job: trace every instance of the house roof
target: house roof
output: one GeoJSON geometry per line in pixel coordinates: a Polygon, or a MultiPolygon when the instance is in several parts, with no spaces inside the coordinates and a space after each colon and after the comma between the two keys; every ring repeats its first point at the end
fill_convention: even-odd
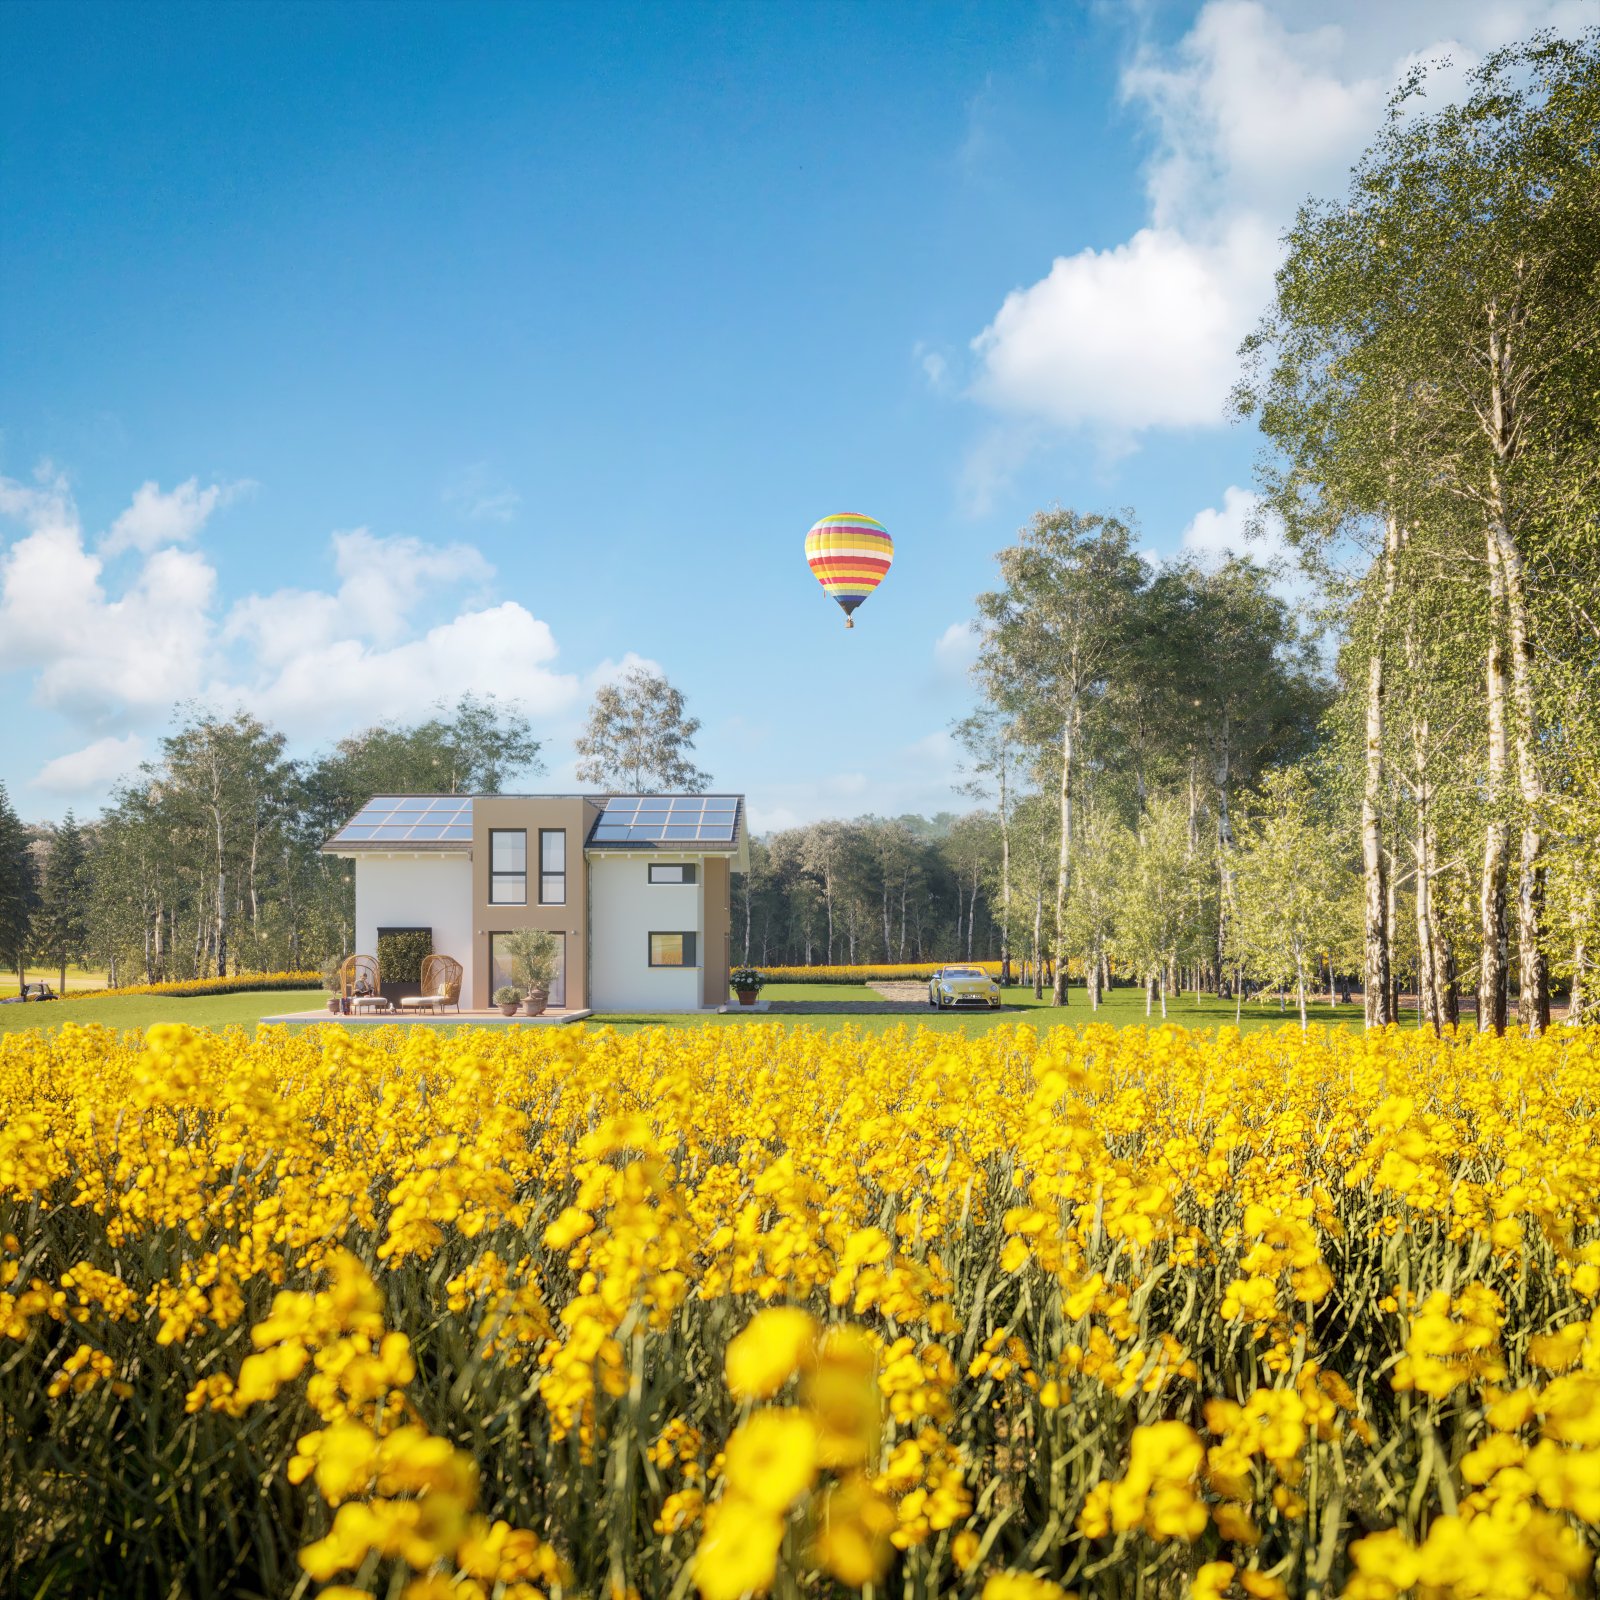
{"type": "Polygon", "coordinates": [[[367,849],[469,850],[472,840],[472,797],[461,795],[376,795],[325,842],[323,850],[337,854],[352,846],[367,849]]]}
{"type": "MultiPolygon", "coordinates": [[[[517,799],[583,798],[592,802],[600,812],[584,843],[585,850],[637,850],[697,854],[733,854],[742,870],[743,796],[669,794],[665,795],[495,796],[496,800],[517,799]]],[[[393,852],[469,852],[473,835],[473,795],[376,795],[324,843],[324,852],[341,855],[393,852]]]]}
{"type": "Polygon", "coordinates": [[[587,848],[689,850],[700,848],[736,850],[738,843],[742,797],[727,795],[646,795],[607,797],[586,843],[587,848]]]}

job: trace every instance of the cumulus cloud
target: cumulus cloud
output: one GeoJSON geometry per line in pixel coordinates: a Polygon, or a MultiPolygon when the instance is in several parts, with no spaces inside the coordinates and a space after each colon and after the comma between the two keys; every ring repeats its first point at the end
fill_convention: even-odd
{"type": "Polygon", "coordinates": [[[85,747],[50,760],[31,781],[31,786],[45,792],[66,798],[100,794],[117,779],[134,770],[147,754],[145,741],[135,733],[121,738],[107,737],[95,741],[85,747]]]}
{"type": "Polygon", "coordinates": [[[935,642],[933,651],[936,668],[941,677],[949,679],[962,679],[976,661],[982,636],[977,624],[970,620],[951,623],[935,642]]]}
{"type": "Polygon", "coordinates": [[[559,650],[550,626],[518,603],[485,597],[494,570],[476,546],[435,543],[358,528],[334,533],[328,544],[329,583],[222,599],[218,569],[201,549],[183,547],[228,496],[189,483],[167,495],[146,484],[99,548],[91,548],[65,478],[45,467],[32,485],[0,476],[0,518],[21,526],[8,546],[0,545],[0,670],[27,675],[33,700],[96,739],[45,764],[33,782],[59,794],[85,794],[136,763],[141,747],[138,730],[165,718],[174,704],[191,698],[224,709],[239,704],[280,726],[294,741],[314,740],[385,720],[414,719],[442,698],[473,691],[519,701],[535,718],[565,717],[598,678],[646,661],[631,654],[585,674],[557,669],[559,650]],[[112,547],[136,558],[130,571],[109,567],[112,547]]]}
{"type": "MultiPolygon", "coordinates": [[[[1546,26],[1576,28],[1585,9],[1579,0],[1515,0],[1476,9],[1434,0],[1323,4],[1321,19],[1287,0],[1208,0],[1177,44],[1137,48],[1122,74],[1121,97],[1149,125],[1155,140],[1145,174],[1147,223],[1120,245],[1062,254],[1043,277],[1008,294],[991,322],[973,340],[972,396],[1018,423],[1099,433],[1126,441],[1151,428],[1191,428],[1221,424],[1240,342],[1267,304],[1282,232],[1305,196],[1340,192],[1347,171],[1378,127],[1387,95],[1410,65],[1450,55],[1454,80],[1484,52],[1546,26]]],[[[997,448],[988,440],[978,450],[992,462],[997,448]]]]}
{"type": "Polygon", "coordinates": [[[1254,218],[1240,218],[1216,240],[1196,241],[1171,228],[1149,227],[1113,249],[1058,258],[1044,280],[1010,294],[973,346],[980,364],[972,393],[996,409],[1070,428],[1086,425],[1120,434],[1155,426],[1184,427],[1218,422],[1235,372],[1234,351],[1266,300],[1278,251],[1270,230],[1254,218]]]}
{"type": "Polygon", "coordinates": [[[130,549],[146,553],[165,546],[187,544],[195,538],[215,510],[249,486],[244,484],[226,485],[213,484],[201,489],[197,478],[192,477],[165,494],[155,480],[146,481],[135,493],[131,505],[115,520],[98,548],[108,557],[130,549]]]}
{"type": "Polygon", "coordinates": [[[1262,515],[1260,497],[1249,490],[1233,484],[1224,490],[1221,506],[1201,509],[1183,530],[1179,550],[1206,565],[1218,564],[1233,556],[1243,556],[1273,571],[1273,590],[1294,604],[1306,598],[1310,592],[1300,566],[1299,557],[1284,535],[1282,526],[1274,514],[1262,515]]]}

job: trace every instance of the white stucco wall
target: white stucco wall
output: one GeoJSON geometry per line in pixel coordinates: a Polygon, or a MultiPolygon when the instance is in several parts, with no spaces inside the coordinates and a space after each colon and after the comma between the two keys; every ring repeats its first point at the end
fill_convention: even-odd
{"type": "Polygon", "coordinates": [[[701,1006],[701,970],[698,960],[703,954],[704,932],[702,911],[703,873],[690,885],[649,884],[647,868],[651,861],[693,861],[697,858],[639,854],[593,855],[588,858],[590,933],[590,1006],[597,1012],[698,1010],[701,1006]],[[697,939],[697,965],[691,968],[650,967],[648,960],[650,932],[695,932],[697,939]]]}
{"type": "Polygon", "coordinates": [[[391,927],[431,927],[434,951],[452,956],[463,965],[463,1004],[471,1004],[473,965],[472,877],[470,856],[444,854],[421,856],[361,856],[356,861],[356,923],[358,952],[377,955],[377,929],[391,927]]]}

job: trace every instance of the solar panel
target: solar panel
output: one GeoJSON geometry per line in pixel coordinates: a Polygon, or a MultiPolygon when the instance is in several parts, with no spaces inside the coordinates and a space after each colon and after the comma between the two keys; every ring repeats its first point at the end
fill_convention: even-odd
{"type": "Polygon", "coordinates": [[[331,838],[330,843],[471,843],[472,834],[472,797],[453,795],[449,796],[375,796],[331,838]]]}
{"type": "Polygon", "coordinates": [[[608,799],[591,835],[592,844],[646,844],[688,842],[732,845],[736,839],[739,801],[735,796],[621,796],[608,799]]]}

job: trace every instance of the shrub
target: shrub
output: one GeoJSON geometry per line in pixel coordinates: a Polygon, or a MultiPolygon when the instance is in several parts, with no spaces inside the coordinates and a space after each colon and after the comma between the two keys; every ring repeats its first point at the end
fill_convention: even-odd
{"type": "Polygon", "coordinates": [[[420,983],[422,960],[432,952],[432,929],[403,929],[379,932],[377,954],[380,980],[384,983],[420,983]]]}

